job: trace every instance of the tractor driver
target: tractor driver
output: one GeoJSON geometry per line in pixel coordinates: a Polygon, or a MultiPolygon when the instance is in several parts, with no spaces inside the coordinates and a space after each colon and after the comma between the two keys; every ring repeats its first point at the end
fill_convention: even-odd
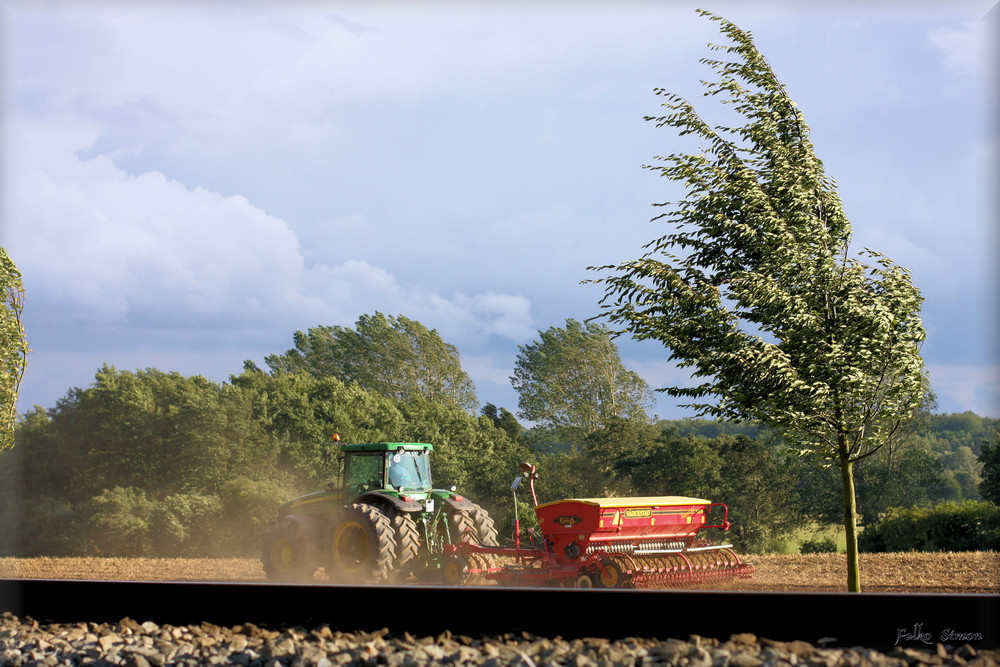
{"type": "Polygon", "coordinates": [[[401,457],[398,455],[392,457],[389,472],[389,481],[395,488],[399,489],[405,486],[410,486],[413,484],[412,477],[401,457]]]}

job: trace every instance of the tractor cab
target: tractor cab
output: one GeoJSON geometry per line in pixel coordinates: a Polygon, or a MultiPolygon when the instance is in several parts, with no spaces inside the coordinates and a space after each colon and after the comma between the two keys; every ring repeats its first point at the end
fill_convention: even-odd
{"type": "Polygon", "coordinates": [[[366,443],[362,444],[341,445],[340,449],[344,454],[344,486],[347,498],[354,498],[371,491],[384,490],[392,492],[411,494],[426,493],[432,490],[429,456],[433,449],[432,445],[421,443],[366,443]]]}

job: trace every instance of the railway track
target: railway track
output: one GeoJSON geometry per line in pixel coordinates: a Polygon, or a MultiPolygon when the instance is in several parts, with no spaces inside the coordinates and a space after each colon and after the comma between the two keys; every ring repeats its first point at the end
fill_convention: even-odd
{"type": "Polygon", "coordinates": [[[111,581],[30,579],[1,579],[0,584],[0,611],[44,622],[116,622],[124,618],[179,626],[207,622],[223,626],[251,623],[265,627],[326,626],[345,632],[389,630],[392,634],[436,635],[446,631],[471,636],[493,636],[510,633],[569,638],[600,637],[611,640],[633,637],[686,639],[693,635],[723,639],[743,632],[779,641],[801,640],[819,645],[889,649],[899,645],[926,649],[960,636],[976,648],[1000,649],[1000,596],[981,594],[780,593],[664,590],[588,590],[491,586],[487,587],[282,585],[264,583],[111,581]]]}

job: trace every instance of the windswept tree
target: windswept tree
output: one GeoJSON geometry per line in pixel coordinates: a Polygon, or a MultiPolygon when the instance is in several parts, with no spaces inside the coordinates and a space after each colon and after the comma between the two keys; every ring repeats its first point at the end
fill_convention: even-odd
{"type": "Polygon", "coordinates": [[[604,286],[603,317],[638,339],[661,341],[681,368],[691,369],[697,384],[663,389],[705,417],[758,422],[774,427],[791,446],[821,454],[824,463],[839,466],[847,547],[847,590],[859,592],[854,466],[891,443],[923,399],[921,344],[925,336],[920,314],[922,299],[907,271],[870,249],[855,256],[850,249],[851,228],[835,185],[814,152],[803,116],[748,33],[711,12],[699,11],[719,25],[730,44],[710,46],[724,57],[701,60],[719,75],[719,82],[705,82],[708,97],[722,97],[742,119],[733,127],[714,125],[703,119],[688,100],[661,89],[667,114],[646,119],[697,139],[696,152],[670,154],[645,167],[683,185],[686,195],[654,219],[672,224],[672,231],[648,244],[639,259],[593,269],[607,273],[593,282],[604,286]]]}
{"type": "Polygon", "coordinates": [[[625,367],[610,331],[604,325],[567,319],[565,327],[553,327],[539,333],[539,340],[520,346],[511,382],[519,396],[520,417],[552,429],[578,429],[585,437],[613,419],[630,419],[649,420],[645,410],[650,406],[652,395],[647,383],[634,372],[625,367]]]}
{"type": "Polygon", "coordinates": [[[387,397],[406,399],[418,397],[453,404],[473,413],[478,408],[475,384],[462,368],[459,353],[456,347],[445,342],[438,332],[403,316],[393,317],[377,312],[373,315],[363,315],[356,321],[356,328],[337,326],[319,326],[294,333],[295,347],[280,355],[270,355],[264,360],[272,372],[295,372],[304,371],[317,378],[335,377],[346,383],[356,382],[363,388],[387,397]]]}
{"type": "Polygon", "coordinates": [[[21,274],[5,249],[0,247],[0,289],[3,301],[0,311],[0,452],[12,446],[14,441],[14,429],[17,418],[16,406],[20,387],[27,363],[28,345],[22,321],[25,293],[23,287],[21,274]]]}
{"type": "Polygon", "coordinates": [[[513,414],[505,408],[497,406],[491,403],[487,403],[481,410],[481,415],[489,419],[499,429],[507,433],[512,442],[520,444],[523,440],[522,427],[513,414]]]}

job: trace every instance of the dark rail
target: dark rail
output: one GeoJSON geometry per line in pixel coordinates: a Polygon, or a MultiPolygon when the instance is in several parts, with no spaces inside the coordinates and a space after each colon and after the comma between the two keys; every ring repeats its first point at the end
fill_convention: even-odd
{"type": "Polygon", "coordinates": [[[524,588],[484,587],[279,585],[262,583],[223,583],[0,579],[0,610],[44,622],[116,622],[124,618],[177,625],[209,622],[224,626],[252,623],[266,627],[328,625],[343,632],[388,630],[395,634],[436,635],[445,631],[472,636],[495,636],[510,632],[562,638],[602,637],[613,640],[629,637],[690,639],[691,634],[727,640],[732,634],[747,633],[778,641],[804,640],[815,645],[891,649],[894,645],[933,649],[938,642],[958,646],[968,643],[976,648],[1000,648],[1000,597],[993,595],[798,593],[524,588]]]}

